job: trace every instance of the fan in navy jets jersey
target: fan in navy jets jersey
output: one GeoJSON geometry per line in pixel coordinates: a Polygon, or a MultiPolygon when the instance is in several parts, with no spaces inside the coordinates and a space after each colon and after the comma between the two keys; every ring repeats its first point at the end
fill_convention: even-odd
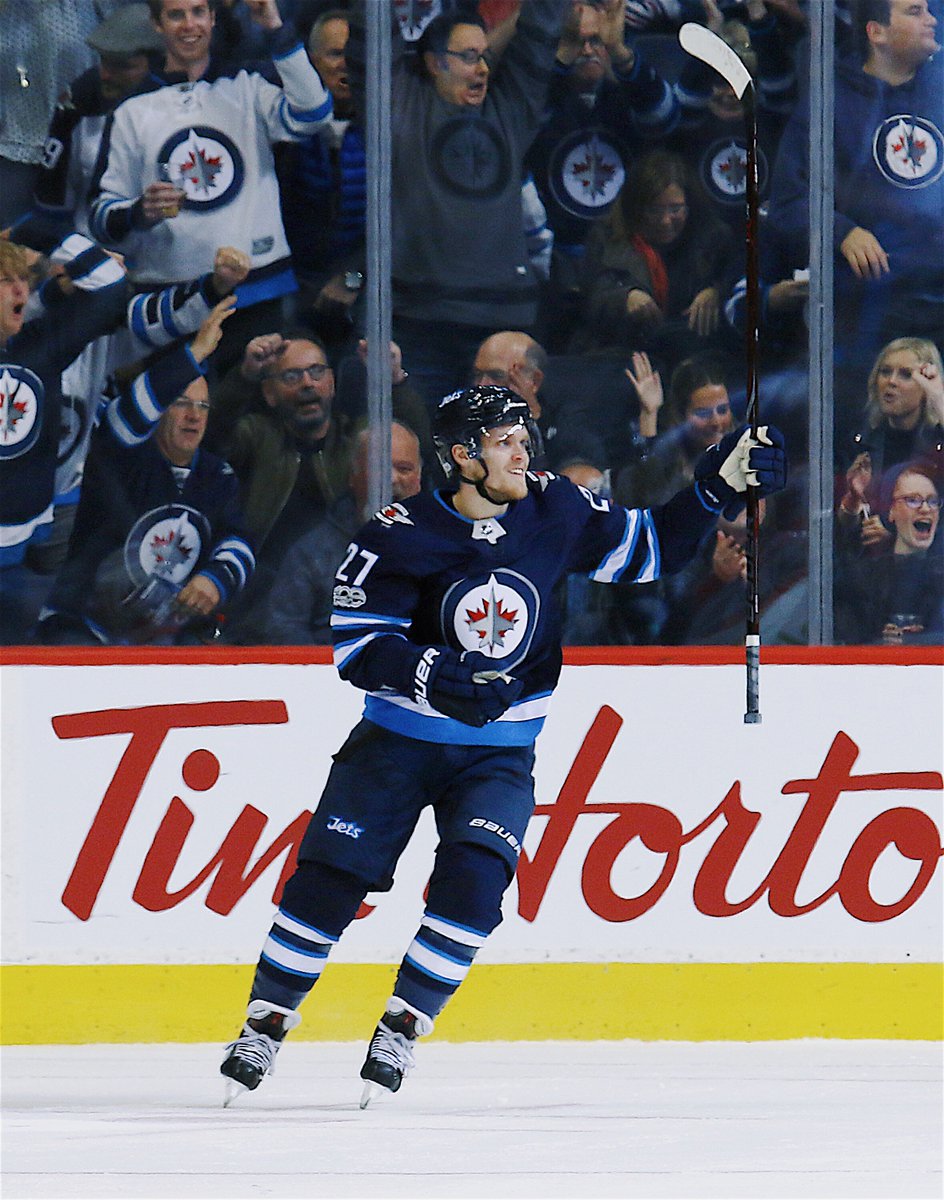
{"type": "Polygon", "coordinates": [[[214,635],[208,619],[244,586],[254,567],[254,557],[247,538],[235,474],[227,463],[201,448],[210,406],[203,365],[218,343],[223,323],[234,309],[235,297],[229,296],[216,305],[189,346],[180,343],[139,376],[108,406],[93,434],[69,551],[39,621],[37,640],[53,644],[141,643],[162,644],[204,640],[214,635]]]}
{"type": "Polygon", "coordinates": [[[544,721],[561,666],[561,634],[554,587],[567,572],[584,572],[602,582],[647,582],[687,564],[719,515],[741,512],[749,483],[763,495],[783,488],[787,469],[782,435],[771,427],[733,432],[701,455],[693,483],[657,509],[627,510],[552,474],[527,471],[540,439],[526,402],[504,387],[478,386],[447,396],[437,411],[434,434],[442,465],[456,490],[423,494],[384,508],[355,536],[338,570],[332,621],[339,674],[368,693],[363,718],[337,754],[257,966],[245,1026],[222,1062],[228,1099],[257,1086],[271,1067],[283,1036],[301,1020],[297,1010],[368,891],[386,890],[424,807],[433,807],[440,839],[420,927],[403,958],[392,995],[371,1040],[361,1076],[365,1083],[362,1108],[380,1088],[396,1092],[413,1061],[413,1041],[432,1031],[434,1020],[464,979],[478,950],[501,920],[501,899],[513,875],[533,804],[534,741],[544,721]]]}

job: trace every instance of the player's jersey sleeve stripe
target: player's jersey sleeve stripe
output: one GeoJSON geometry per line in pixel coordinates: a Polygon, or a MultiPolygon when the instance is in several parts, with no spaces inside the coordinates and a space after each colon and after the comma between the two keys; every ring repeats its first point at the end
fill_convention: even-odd
{"type": "Polygon", "coordinates": [[[620,581],[629,582],[650,582],[660,577],[661,559],[658,536],[650,510],[634,510],[626,510],[626,527],[618,545],[609,551],[601,563],[589,576],[594,581],[608,583],[620,581]]]}
{"type": "Polygon", "coordinates": [[[363,637],[350,641],[339,642],[334,645],[333,660],[336,669],[340,672],[347,665],[371,642],[378,638],[392,636],[403,637],[402,634],[392,632],[387,630],[368,633],[363,637]]]}
{"type": "Polygon", "coordinates": [[[412,619],[364,612],[353,615],[335,610],[332,614],[330,621],[332,628],[339,629],[350,629],[360,627],[366,628],[381,625],[405,629],[409,627],[412,619]]]}

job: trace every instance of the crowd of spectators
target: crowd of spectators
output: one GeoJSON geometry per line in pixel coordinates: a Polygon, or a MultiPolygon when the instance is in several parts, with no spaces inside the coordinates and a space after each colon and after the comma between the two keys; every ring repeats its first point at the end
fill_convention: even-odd
{"type": "MultiPolygon", "coordinates": [[[[0,644],[324,643],[335,568],[367,511],[366,236],[366,12],[371,0],[6,0],[0,17],[0,447],[0,644]]],[[[392,5],[391,169],[392,307],[392,501],[444,483],[430,436],[430,417],[445,394],[475,381],[509,386],[527,401],[545,443],[535,468],[564,473],[591,493],[635,507],[657,504],[689,480],[697,456],[744,420],[747,302],[745,267],[747,141],[742,107],[729,86],[678,46],[678,25],[698,20],[719,35],[756,78],[760,202],[759,371],[762,405],[789,436],[790,487],[763,508],[759,588],[767,642],[807,641],[806,411],[809,280],[809,31],[805,0],[433,0],[392,5]]],[[[834,504],[834,635],[840,643],[938,643],[944,635],[944,537],[939,531],[944,455],[944,88],[940,0],[849,0],[836,8],[834,504]]],[[[628,590],[571,579],[563,596],[566,640],[588,644],[735,643],[744,637],[745,523],[722,521],[682,575],[628,590]]]]}

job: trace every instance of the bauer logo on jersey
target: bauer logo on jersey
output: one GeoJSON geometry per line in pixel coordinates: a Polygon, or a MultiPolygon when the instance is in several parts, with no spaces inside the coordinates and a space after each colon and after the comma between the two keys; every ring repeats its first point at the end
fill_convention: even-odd
{"type": "Polygon", "coordinates": [[[491,658],[506,660],[504,666],[514,666],[525,657],[532,641],[540,610],[540,597],[534,585],[522,575],[508,569],[501,568],[490,574],[485,581],[473,585],[467,580],[461,580],[451,587],[442,600],[442,623],[448,639],[457,643],[462,650],[475,650],[491,658]]]}
{"type": "Polygon", "coordinates": [[[243,159],[238,149],[227,135],[210,127],[198,125],[177,132],[165,142],[158,154],[159,174],[168,181],[183,189],[186,195],[185,206],[192,210],[211,210],[226,205],[237,196],[243,184],[244,172],[243,159]]]}
{"type": "MultiPolygon", "coordinates": [[[[743,204],[746,190],[747,170],[747,148],[743,139],[727,137],[712,143],[703,154],[701,161],[702,182],[711,196],[721,204],[730,205],[743,204]]],[[[768,173],[768,163],[762,149],[758,147],[757,163],[758,183],[758,193],[762,195],[766,192],[768,173]]]]}
{"type": "Polygon", "coordinates": [[[551,192],[557,203],[567,211],[581,218],[589,220],[599,216],[609,208],[619,192],[625,180],[624,158],[613,138],[602,129],[581,129],[563,140],[554,150],[549,160],[548,175],[551,192]]]}
{"type": "Polygon", "coordinates": [[[900,114],[885,119],[876,131],[873,143],[873,157],[884,178],[895,186],[908,189],[924,188],[936,182],[944,170],[944,139],[941,132],[931,121],[919,116],[900,114]]]}
{"type": "Polygon", "coordinates": [[[0,459],[11,459],[26,453],[37,441],[42,425],[40,418],[44,395],[44,390],[40,379],[29,369],[13,364],[3,364],[0,368],[0,459]]]}
{"type": "Polygon", "coordinates": [[[136,585],[156,576],[180,586],[190,577],[208,541],[210,532],[206,518],[197,510],[182,504],[172,504],[151,510],[137,520],[125,542],[125,567],[136,585]]]}

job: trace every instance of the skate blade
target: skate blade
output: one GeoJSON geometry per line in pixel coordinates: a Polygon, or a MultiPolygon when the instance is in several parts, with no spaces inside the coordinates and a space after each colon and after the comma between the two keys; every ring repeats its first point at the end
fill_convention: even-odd
{"type": "Polygon", "coordinates": [[[224,1091],[223,1107],[228,1108],[235,1100],[251,1091],[242,1084],[232,1079],[226,1079],[224,1091]]]}
{"type": "Polygon", "coordinates": [[[371,1101],[382,1093],[387,1090],[380,1085],[369,1081],[366,1081],[364,1086],[359,1103],[360,1110],[363,1110],[367,1108],[371,1101]]]}

